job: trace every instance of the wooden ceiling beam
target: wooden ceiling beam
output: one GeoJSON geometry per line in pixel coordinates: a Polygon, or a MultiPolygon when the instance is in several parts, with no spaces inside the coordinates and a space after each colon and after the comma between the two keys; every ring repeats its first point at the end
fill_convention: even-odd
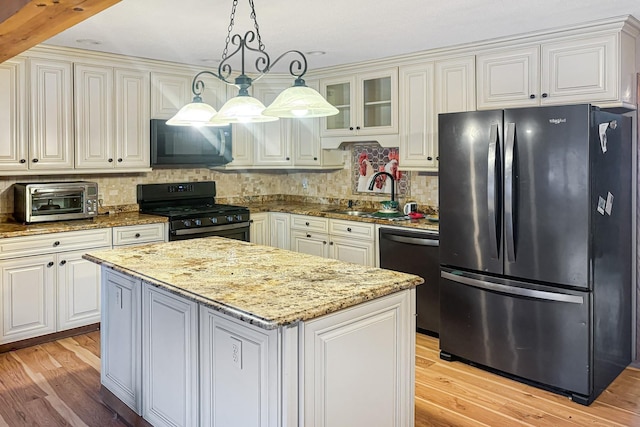
{"type": "Polygon", "coordinates": [[[5,61],[65,30],[121,1],[119,0],[3,0],[4,5],[0,11],[0,63],[5,61]]]}

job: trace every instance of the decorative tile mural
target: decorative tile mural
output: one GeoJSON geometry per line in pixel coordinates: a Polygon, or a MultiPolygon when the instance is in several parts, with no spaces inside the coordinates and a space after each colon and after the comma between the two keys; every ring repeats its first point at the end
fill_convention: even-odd
{"type": "Polygon", "coordinates": [[[384,171],[392,175],[396,181],[396,193],[397,197],[409,195],[409,190],[410,172],[402,172],[398,170],[399,161],[398,148],[387,148],[381,147],[377,144],[357,144],[352,146],[352,190],[353,194],[365,194],[390,197],[392,181],[387,175],[381,175],[375,178],[371,190],[368,189],[371,185],[373,176],[376,172],[384,171]]]}

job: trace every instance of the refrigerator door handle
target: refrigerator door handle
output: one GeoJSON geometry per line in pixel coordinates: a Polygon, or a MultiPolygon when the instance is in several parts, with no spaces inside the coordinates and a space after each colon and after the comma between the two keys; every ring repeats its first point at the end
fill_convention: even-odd
{"type": "Polygon", "coordinates": [[[584,299],[580,296],[556,292],[550,292],[524,288],[510,286],[476,279],[451,273],[442,270],[440,277],[466,285],[487,290],[501,292],[507,294],[520,296],[544,300],[571,303],[580,304],[584,304],[584,299]]]}
{"type": "Polygon", "coordinates": [[[490,256],[495,259],[499,259],[499,241],[500,243],[499,228],[497,222],[497,198],[498,194],[497,187],[496,163],[498,146],[498,123],[491,124],[489,140],[488,159],[487,182],[487,195],[488,217],[489,227],[490,249],[490,256]]]}
{"type": "Polygon", "coordinates": [[[505,230],[505,242],[507,254],[507,261],[513,263],[516,257],[515,250],[515,225],[514,214],[515,214],[514,181],[515,123],[507,123],[505,142],[505,185],[504,192],[505,230]]]}

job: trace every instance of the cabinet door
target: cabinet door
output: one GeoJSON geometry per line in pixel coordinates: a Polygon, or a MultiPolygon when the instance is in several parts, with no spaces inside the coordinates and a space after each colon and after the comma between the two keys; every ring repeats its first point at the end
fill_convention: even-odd
{"type": "Polygon", "coordinates": [[[342,261],[371,266],[375,266],[375,245],[374,241],[359,240],[355,239],[335,236],[331,235],[330,250],[329,257],[342,261]]]}
{"type": "Polygon", "coordinates": [[[539,72],[540,68],[539,47],[538,45],[520,49],[515,49],[476,55],[477,71],[477,106],[479,110],[486,109],[497,109],[509,107],[520,107],[537,106],[540,102],[540,83],[539,72]]]}
{"type": "Polygon", "coordinates": [[[115,139],[116,155],[115,168],[144,168],[150,166],[150,128],[149,124],[150,116],[150,78],[148,72],[133,70],[115,69],[115,139]]]}
{"type": "Polygon", "coordinates": [[[1,287],[0,298],[2,310],[0,317],[0,344],[26,339],[55,332],[56,328],[55,315],[55,270],[54,255],[45,255],[12,259],[0,262],[1,280],[1,287]]]}
{"type": "Polygon", "coordinates": [[[28,169],[28,142],[27,115],[26,108],[27,104],[26,93],[26,59],[15,58],[0,64],[0,170],[24,171],[28,169]]]}
{"type": "Polygon", "coordinates": [[[353,109],[356,102],[356,81],[355,76],[326,79],[320,81],[321,92],[327,101],[339,110],[339,114],[321,118],[321,136],[335,136],[354,135],[355,126],[353,109]]]}
{"type": "Polygon", "coordinates": [[[76,168],[113,168],[115,160],[113,126],[113,69],[109,67],[104,67],[79,64],[74,64],[74,85],[76,140],[76,168]]]}
{"type": "Polygon", "coordinates": [[[278,373],[279,369],[278,346],[278,331],[260,329],[243,322],[237,322],[210,309],[200,306],[200,421],[199,426],[245,426],[266,427],[279,425],[278,373]]]}
{"type": "Polygon", "coordinates": [[[261,245],[270,245],[269,222],[269,213],[257,213],[255,214],[251,214],[250,237],[250,242],[261,245]]]}
{"type": "MultiPolygon", "coordinates": [[[[83,259],[82,255],[88,250],[79,251],[62,253],[57,255],[58,271],[57,291],[58,297],[58,324],[57,331],[64,330],[100,322],[100,265],[83,259]]],[[[109,247],[95,249],[111,249],[109,247]]]]}
{"type": "Polygon", "coordinates": [[[326,234],[312,232],[308,232],[297,230],[293,230],[291,233],[291,250],[302,253],[327,258],[329,255],[329,236],[326,234]]]}
{"type": "Polygon", "coordinates": [[[68,62],[49,60],[45,60],[33,58],[30,62],[30,74],[31,86],[30,99],[31,139],[29,153],[29,169],[66,169],[73,168],[74,162],[72,88],[72,64],[68,62]]]}
{"type": "Polygon", "coordinates": [[[356,129],[358,135],[398,134],[398,68],[391,68],[357,75],[357,114],[356,129]]]}
{"type": "Polygon", "coordinates": [[[303,390],[304,408],[302,425],[306,427],[347,426],[369,426],[402,427],[414,425],[414,404],[415,346],[415,289],[400,292],[329,315],[305,322],[303,343],[303,390]]]}
{"type": "Polygon", "coordinates": [[[139,415],[141,414],[142,357],[141,348],[141,295],[142,285],[139,281],[104,268],[102,275],[102,287],[101,342],[101,383],[105,387],[139,415]]]}
{"type": "Polygon", "coordinates": [[[154,426],[182,426],[187,427],[197,425],[199,404],[198,393],[198,307],[196,303],[145,283],[143,289],[142,340],[143,370],[143,383],[145,392],[143,398],[143,418],[154,426]]]}
{"type": "Polygon", "coordinates": [[[437,170],[437,142],[435,129],[437,116],[435,109],[434,78],[434,66],[432,62],[417,65],[401,67],[399,71],[400,75],[400,91],[401,95],[400,112],[400,145],[399,150],[400,158],[399,165],[402,170],[437,170]]]}
{"type": "Polygon", "coordinates": [[[290,250],[290,215],[285,213],[270,213],[270,245],[282,249],[290,250]]]}
{"type": "Polygon", "coordinates": [[[619,84],[619,60],[617,34],[607,35],[554,43],[546,43],[542,45],[542,76],[541,89],[544,97],[541,101],[542,105],[615,100],[619,98],[618,90],[619,84]]]}
{"type": "MultiPolygon", "coordinates": [[[[289,166],[293,164],[291,149],[291,119],[280,119],[276,121],[255,124],[255,131],[254,143],[255,151],[255,166],[289,166]]],[[[281,92],[290,86],[290,82],[285,83],[281,82],[271,82],[268,84],[256,84],[253,89],[254,97],[258,99],[267,106],[272,103],[281,92]]]]}
{"type": "Polygon", "coordinates": [[[475,65],[475,57],[471,56],[444,60],[436,61],[435,65],[436,113],[443,113],[469,111],[476,110],[475,65]]]}
{"type": "Polygon", "coordinates": [[[170,119],[183,106],[192,101],[193,96],[191,90],[192,76],[180,74],[175,74],[159,72],[151,72],[151,118],[156,119],[170,119]]]}

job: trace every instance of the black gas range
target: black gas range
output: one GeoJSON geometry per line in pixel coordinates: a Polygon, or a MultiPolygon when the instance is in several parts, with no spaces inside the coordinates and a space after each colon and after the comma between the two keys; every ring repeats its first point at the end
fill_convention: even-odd
{"type": "Polygon", "coordinates": [[[220,236],[249,242],[250,211],[245,207],[215,203],[216,187],[214,180],[201,182],[154,184],[138,184],[137,189],[137,196],[140,212],[169,217],[169,240],[173,241],[210,236],[220,236]]]}

